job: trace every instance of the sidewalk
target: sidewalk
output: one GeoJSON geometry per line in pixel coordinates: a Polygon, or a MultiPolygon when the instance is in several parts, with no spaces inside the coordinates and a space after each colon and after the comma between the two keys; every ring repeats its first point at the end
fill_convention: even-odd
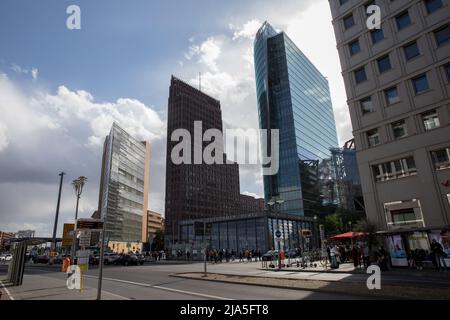
{"type": "Polygon", "coordinates": [[[204,277],[201,268],[193,272],[180,272],[172,275],[176,277],[201,280],[282,288],[328,292],[334,293],[358,295],[363,297],[389,299],[450,299],[450,273],[443,273],[433,272],[432,276],[412,270],[393,270],[381,273],[381,290],[369,290],[366,283],[369,275],[362,271],[344,272],[353,268],[353,264],[345,265],[340,272],[327,272],[318,268],[306,270],[296,270],[292,268],[285,268],[281,270],[263,269],[261,262],[251,262],[253,263],[208,264],[208,276],[204,277]]]}
{"type": "MultiPolygon", "coordinates": [[[[66,287],[66,283],[64,279],[59,279],[42,275],[32,274],[34,275],[24,275],[23,284],[22,286],[10,287],[7,282],[5,284],[4,279],[0,278],[0,290],[2,293],[1,300],[95,300],[97,296],[97,289],[90,287],[84,287],[83,290],[70,290],[66,287]]],[[[117,300],[122,297],[102,291],[102,300],[117,300]]]]}

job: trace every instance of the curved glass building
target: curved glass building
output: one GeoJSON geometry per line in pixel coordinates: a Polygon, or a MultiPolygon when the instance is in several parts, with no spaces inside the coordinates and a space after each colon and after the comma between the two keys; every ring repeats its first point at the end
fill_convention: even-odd
{"type": "Polygon", "coordinates": [[[277,210],[284,213],[293,214],[302,216],[315,214],[310,208],[314,207],[321,201],[317,187],[321,160],[330,158],[330,148],[338,146],[335,122],[332,107],[328,81],[309,60],[284,32],[277,32],[269,23],[265,22],[257,33],[254,44],[254,55],[259,123],[261,129],[279,129],[280,140],[279,151],[279,169],[278,174],[264,177],[264,187],[266,203],[273,199],[280,199],[284,201],[277,210]]]}

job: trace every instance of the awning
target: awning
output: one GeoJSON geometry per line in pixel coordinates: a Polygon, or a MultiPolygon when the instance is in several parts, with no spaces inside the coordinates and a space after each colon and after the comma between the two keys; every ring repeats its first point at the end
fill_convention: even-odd
{"type": "Polygon", "coordinates": [[[366,235],[365,233],[361,232],[349,232],[341,234],[340,234],[329,238],[332,240],[347,239],[351,239],[359,237],[366,235]]]}

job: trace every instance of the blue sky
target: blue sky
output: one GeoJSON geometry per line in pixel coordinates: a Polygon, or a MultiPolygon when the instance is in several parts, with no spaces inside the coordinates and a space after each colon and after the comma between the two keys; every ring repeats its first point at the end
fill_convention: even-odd
{"type": "MultiPolygon", "coordinates": [[[[0,230],[35,229],[41,235],[50,235],[54,216],[59,170],[68,172],[63,190],[60,225],[72,219],[75,201],[69,182],[81,174],[89,178],[80,207],[80,217],[89,217],[97,206],[102,143],[114,120],[137,138],[149,140],[151,145],[149,208],[163,213],[164,200],[165,150],[168,89],[171,73],[197,86],[198,72],[202,72],[202,90],[221,101],[224,127],[258,128],[252,49],[254,33],[266,19],[277,29],[285,31],[329,80],[338,133],[341,144],[351,137],[351,128],[327,0],[285,0],[281,3],[270,0],[223,1],[201,0],[144,1],[94,0],[77,1],[53,0],[1,0],[0,5],[0,129],[0,230]],[[74,3],[81,8],[81,30],[67,30],[66,25],[66,8],[74,3]]],[[[262,180],[259,168],[240,167],[241,192],[262,196],[262,180]]]]}

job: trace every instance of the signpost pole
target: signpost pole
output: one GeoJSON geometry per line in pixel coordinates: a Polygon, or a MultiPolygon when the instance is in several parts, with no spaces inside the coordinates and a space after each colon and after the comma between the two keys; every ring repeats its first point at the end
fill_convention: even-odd
{"type": "Polygon", "coordinates": [[[103,271],[104,259],[104,252],[105,242],[104,244],[105,236],[105,223],[103,220],[103,224],[101,234],[101,246],[100,251],[99,270],[98,286],[97,295],[97,300],[101,300],[102,280],[103,271]]]}
{"type": "Polygon", "coordinates": [[[206,233],[206,221],[204,221],[204,233],[203,237],[204,243],[204,277],[207,277],[207,250],[206,233]]]}

